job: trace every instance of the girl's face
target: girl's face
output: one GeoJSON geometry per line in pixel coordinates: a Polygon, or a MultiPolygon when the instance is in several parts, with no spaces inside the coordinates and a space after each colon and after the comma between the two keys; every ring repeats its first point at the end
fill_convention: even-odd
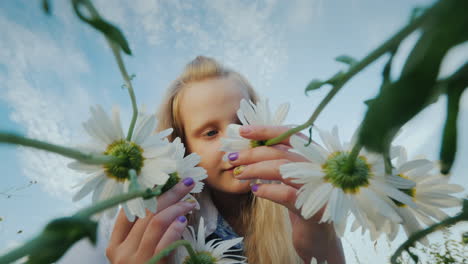
{"type": "Polygon", "coordinates": [[[239,81],[229,78],[219,78],[206,80],[189,84],[188,86],[184,87],[180,95],[180,113],[184,128],[186,143],[189,152],[194,152],[201,156],[201,161],[199,165],[207,170],[208,177],[205,181],[212,188],[219,191],[230,193],[245,193],[251,191],[248,182],[242,183],[233,177],[233,167],[229,162],[221,160],[224,153],[219,150],[220,146],[220,139],[225,136],[227,126],[231,123],[240,123],[236,115],[241,99],[244,98],[249,99],[246,90],[239,81]]]}

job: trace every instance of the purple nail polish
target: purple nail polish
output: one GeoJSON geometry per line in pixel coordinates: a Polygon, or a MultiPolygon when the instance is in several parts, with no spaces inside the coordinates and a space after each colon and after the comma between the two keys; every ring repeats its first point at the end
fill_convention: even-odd
{"type": "Polygon", "coordinates": [[[239,154],[238,152],[234,152],[229,154],[228,155],[228,159],[231,161],[236,161],[234,160],[238,159],[239,154]]]}
{"type": "Polygon", "coordinates": [[[191,186],[194,182],[194,180],[190,177],[186,178],[183,180],[184,185],[188,187],[189,186],[191,186]]]}
{"type": "Polygon", "coordinates": [[[260,185],[256,184],[251,187],[251,188],[253,192],[257,192],[259,187],[259,186],[260,185]]]}
{"type": "Polygon", "coordinates": [[[182,223],[185,223],[187,220],[188,219],[184,216],[181,216],[177,217],[177,220],[182,223]]]}

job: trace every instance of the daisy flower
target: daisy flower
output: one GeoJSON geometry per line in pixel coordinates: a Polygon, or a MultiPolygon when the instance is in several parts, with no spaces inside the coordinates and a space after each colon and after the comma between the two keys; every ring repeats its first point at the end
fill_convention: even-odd
{"type": "MultiPolygon", "coordinates": [[[[461,192],[465,189],[457,184],[448,184],[448,178],[441,175],[432,173],[436,167],[435,163],[425,159],[419,159],[408,161],[405,149],[402,149],[397,161],[396,168],[394,173],[399,177],[407,179],[415,182],[415,186],[411,188],[397,188],[409,195],[417,206],[416,208],[412,208],[404,204],[397,201],[393,201],[394,208],[403,220],[402,226],[408,236],[422,228],[421,222],[429,226],[435,224],[434,218],[438,223],[449,216],[439,208],[447,208],[461,206],[463,201],[451,194],[461,192]]],[[[385,230],[392,241],[399,229],[399,225],[389,221],[385,226],[387,230],[385,230]]],[[[429,244],[427,238],[424,238],[419,241],[425,245],[429,244]]]]}
{"type": "MultiPolygon", "coordinates": [[[[217,264],[238,264],[247,263],[244,256],[233,255],[229,254],[238,250],[231,248],[241,242],[244,239],[241,237],[223,241],[219,239],[215,239],[205,242],[205,235],[206,229],[203,217],[201,217],[200,220],[197,235],[191,226],[184,230],[182,235],[184,239],[191,243],[199,261],[201,261],[196,263],[217,264]]],[[[195,263],[187,254],[184,260],[183,264],[191,264],[195,263]]]]}
{"type": "Polygon", "coordinates": [[[291,137],[290,142],[293,147],[290,151],[300,154],[306,158],[309,162],[297,162],[285,164],[280,167],[280,172],[283,178],[291,178],[293,183],[302,184],[297,194],[296,208],[301,209],[302,216],[307,219],[313,216],[326,205],[326,208],[323,213],[320,222],[333,222],[337,235],[342,236],[346,225],[346,220],[350,212],[354,215],[359,225],[368,230],[370,221],[375,223],[376,219],[371,218],[374,212],[400,224],[402,219],[388,202],[387,196],[402,203],[415,206],[410,197],[384,180],[389,177],[401,187],[413,187],[413,183],[397,176],[385,176],[384,163],[381,156],[361,151],[356,159],[354,169],[351,173],[344,171],[351,149],[341,144],[336,126],[331,133],[317,129],[325,148],[313,143],[305,147],[307,141],[295,135],[291,137]]]}
{"type": "MultiPolygon", "coordinates": [[[[289,104],[287,103],[280,105],[274,114],[271,113],[268,101],[268,99],[261,99],[255,104],[249,100],[242,99],[240,103],[240,107],[237,113],[237,115],[242,125],[276,125],[281,125],[285,119],[289,110],[289,104]]],[[[265,145],[264,141],[249,140],[240,136],[239,130],[241,125],[235,124],[229,124],[227,128],[226,137],[221,139],[221,146],[220,150],[227,153],[222,157],[226,161],[230,152],[236,152],[254,147],[265,145]]]]}
{"type": "MultiPolygon", "coordinates": [[[[318,264],[318,262],[316,258],[314,257],[312,257],[311,262],[310,264],[318,264]]],[[[321,263],[323,264],[327,264],[329,263],[325,260],[325,261],[321,263]]]]}
{"type": "MultiPolygon", "coordinates": [[[[201,167],[197,167],[201,159],[199,155],[195,153],[192,153],[186,156],[185,155],[185,149],[184,145],[178,136],[171,144],[172,148],[172,159],[176,162],[176,167],[175,172],[171,173],[169,178],[162,190],[164,192],[168,190],[181,181],[189,177],[193,179],[195,186],[187,196],[181,200],[188,200],[188,199],[196,201],[196,200],[190,193],[200,193],[203,189],[204,185],[203,180],[207,177],[206,170],[201,167]]],[[[199,209],[199,205],[198,202],[196,208],[199,209]]]]}
{"type": "MultiPolygon", "coordinates": [[[[173,159],[168,158],[171,148],[170,143],[165,138],[171,133],[172,129],[165,130],[159,133],[153,133],[156,127],[156,119],[154,115],[139,114],[131,142],[126,140],[121,126],[118,108],[114,108],[110,118],[101,107],[91,108],[91,118],[82,124],[92,139],[92,143],[80,149],[92,153],[101,153],[118,157],[122,160],[114,164],[94,165],[86,164],[76,161],[69,163],[68,167],[75,170],[89,174],[88,178],[82,183],[82,188],[73,196],[73,201],[78,201],[92,192],[92,202],[94,203],[129,191],[130,182],[128,170],[133,169],[137,172],[137,181],[142,188],[152,188],[156,185],[165,184],[170,174],[175,171],[176,163],[173,159]]],[[[156,198],[147,199],[137,198],[121,204],[129,220],[133,221],[135,216],[145,217],[145,207],[152,212],[156,211],[156,198]]],[[[111,218],[117,211],[117,206],[106,212],[111,218]]]]}

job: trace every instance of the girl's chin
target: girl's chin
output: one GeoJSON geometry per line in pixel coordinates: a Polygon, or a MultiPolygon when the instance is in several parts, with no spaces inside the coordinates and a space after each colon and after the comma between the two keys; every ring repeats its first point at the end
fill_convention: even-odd
{"type": "Polygon", "coordinates": [[[238,194],[243,194],[247,193],[251,191],[250,182],[251,181],[248,181],[242,182],[236,179],[232,179],[228,184],[222,184],[221,186],[208,183],[211,189],[212,188],[225,193],[238,194]]]}

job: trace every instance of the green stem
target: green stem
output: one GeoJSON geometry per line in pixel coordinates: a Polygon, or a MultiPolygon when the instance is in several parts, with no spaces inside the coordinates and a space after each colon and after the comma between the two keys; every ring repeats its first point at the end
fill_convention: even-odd
{"type": "MultiPolygon", "coordinates": [[[[130,192],[113,197],[107,200],[101,201],[97,203],[92,206],[83,209],[74,214],[73,217],[79,217],[88,218],[97,213],[107,209],[115,206],[126,201],[140,197],[147,199],[156,196],[160,195],[162,186],[158,186],[153,190],[149,189],[130,192]]],[[[27,242],[18,248],[11,251],[5,255],[0,257],[0,263],[10,263],[25,256],[27,256],[40,251],[47,240],[48,239],[46,234],[42,233],[42,234],[31,240],[27,242]]]]}
{"type": "Polygon", "coordinates": [[[33,239],[32,239],[21,246],[13,250],[2,256],[0,256],[0,263],[11,263],[23,257],[31,254],[36,252],[41,249],[44,244],[44,240],[47,238],[41,235],[33,239]]]}
{"type": "Polygon", "coordinates": [[[468,221],[468,212],[463,212],[453,217],[448,218],[425,229],[413,234],[401,245],[399,247],[391,257],[391,264],[397,264],[397,258],[401,255],[404,250],[408,250],[412,246],[413,246],[415,242],[426,236],[431,233],[440,229],[454,224],[461,221],[468,221]]]}
{"type": "MultiPolygon", "coordinates": [[[[129,142],[132,138],[133,131],[135,126],[138,114],[138,110],[136,102],[136,99],[131,81],[131,77],[129,76],[122,58],[119,46],[114,43],[113,41],[106,37],[106,39],[110,47],[117,62],[119,69],[124,80],[130,96],[132,104],[133,113],[132,118],[128,132],[126,138],[129,142]]],[[[90,0],[86,0],[86,5],[91,14],[91,16],[99,19],[100,15],[93,5],[90,0]]]]}
{"type": "Polygon", "coordinates": [[[383,155],[385,170],[385,174],[388,175],[392,175],[392,165],[389,152],[388,150],[384,152],[383,155]]]}
{"type": "Polygon", "coordinates": [[[358,143],[356,143],[353,147],[351,152],[347,160],[344,168],[344,172],[351,175],[355,167],[356,160],[358,156],[361,149],[362,149],[362,145],[358,143]]]}
{"type": "Polygon", "coordinates": [[[180,246],[184,246],[187,250],[192,260],[197,260],[197,255],[196,253],[189,242],[185,240],[178,240],[170,245],[164,249],[159,253],[148,261],[146,264],[154,264],[159,262],[162,258],[166,257],[174,250],[178,247],[180,246]]]}
{"type": "Polygon", "coordinates": [[[271,139],[266,142],[266,146],[277,144],[294,134],[310,126],[312,126],[322,111],[344,85],[349,80],[362,70],[386,53],[391,51],[404,39],[410,34],[422,25],[438,6],[437,4],[422,15],[414,20],[377,48],[359,62],[352,66],[349,70],[336,80],[337,82],[315,110],[309,119],[305,123],[286,132],[275,138],[271,139]]]}
{"type": "Polygon", "coordinates": [[[106,164],[119,162],[119,159],[116,157],[102,154],[84,153],[74,149],[45,142],[38,140],[32,139],[18,135],[14,133],[0,131],[0,143],[12,144],[16,144],[20,145],[34,148],[56,153],[66,157],[72,158],[84,163],[91,164],[106,164]]]}
{"type": "Polygon", "coordinates": [[[138,110],[135,96],[133,87],[131,82],[131,78],[128,74],[121,56],[121,52],[119,47],[109,39],[107,39],[108,42],[111,48],[118,65],[119,69],[124,80],[131,99],[133,113],[129,129],[127,135],[127,141],[130,141],[132,138],[133,132],[136,122],[138,114],[138,110]]]}
{"type": "Polygon", "coordinates": [[[121,203],[136,198],[141,197],[145,199],[160,195],[162,186],[158,186],[152,190],[148,189],[135,191],[130,191],[130,192],[115,196],[111,198],[97,203],[90,207],[81,210],[77,212],[74,216],[86,217],[86,218],[91,216],[106,209],[116,206],[121,203]]]}

